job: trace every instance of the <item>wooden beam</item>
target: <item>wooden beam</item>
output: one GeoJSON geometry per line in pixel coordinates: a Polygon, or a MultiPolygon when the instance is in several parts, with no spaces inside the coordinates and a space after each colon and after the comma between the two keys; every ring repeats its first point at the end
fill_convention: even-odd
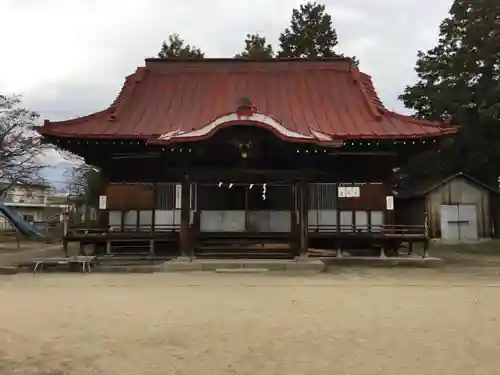
{"type": "Polygon", "coordinates": [[[182,180],[181,199],[181,214],[180,237],[180,251],[182,257],[187,257],[192,258],[192,253],[190,243],[190,232],[189,228],[190,210],[190,181],[187,173],[182,180]]]}
{"type": "Polygon", "coordinates": [[[190,180],[194,182],[203,183],[217,183],[218,181],[231,182],[266,183],[282,181],[291,181],[299,178],[305,175],[314,175],[313,171],[300,169],[288,170],[280,170],[242,169],[212,168],[165,168],[167,178],[173,181],[180,179],[185,173],[189,173],[190,180]]]}
{"type": "Polygon", "coordinates": [[[299,200],[299,230],[300,234],[299,243],[299,256],[302,258],[307,257],[308,253],[308,213],[309,199],[308,195],[309,191],[309,185],[305,180],[301,180],[298,184],[299,200]]]}
{"type": "Polygon", "coordinates": [[[120,231],[123,232],[124,232],[125,222],[125,215],[126,211],[122,209],[121,211],[120,209],[120,231]]]}
{"type": "Polygon", "coordinates": [[[153,205],[151,223],[151,230],[153,233],[155,232],[156,222],[157,201],[156,197],[157,195],[157,184],[155,181],[153,184],[153,205]]]}
{"type": "Polygon", "coordinates": [[[290,243],[295,255],[297,256],[301,255],[299,250],[300,246],[299,240],[300,238],[299,217],[299,209],[300,205],[299,200],[299,195],[298,184],[294,183],[292,186],[292,199],[290,213],[290,229],[291,233],[290,238],[290,243]]]}

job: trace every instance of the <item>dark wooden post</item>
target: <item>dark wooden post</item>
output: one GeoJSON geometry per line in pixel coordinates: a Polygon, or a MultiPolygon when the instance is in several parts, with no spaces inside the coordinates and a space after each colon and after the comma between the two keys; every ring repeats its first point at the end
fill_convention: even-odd
{"type": "Polygon", "coordinates": [[[300,235],[299,240],[299,254],[300,258],[308,257],[308,205],[309,207],[308,187],[309,187],[306,181],[302,180],[298,183],[299,205],[299,231],[300,235]]]}
{"type": "Polygon", "coordinates": [[[386,191],[386,204],[384,225],[385,225],[392,231],[394,231],[395,227],[394,228],[395,222],[395,216],[394,212],[395,208],[394,205],[395,205],[393,193],[392,191],[390,182],[386,181],[385,183],[386,191]],[[388,206],[387,208],[387,199],[392,196],[392,202],[393,206],[390,210],[388,206]]]}
{"type": "MultiPolygon", "coordinates": [[[[384,224],[383,229],[384,227],[385,232],[389,232],[391,234],[396,234],[397,232],[395,225],[394,204],[395,204],[392,189],[392,185],[390,180],[386,180],[385,183],[386,196],[385,199],[385,211],[384,224]],[[392,202],[392,207],[389,207],[389,198],[392,202]]],[[[387,255],[387,249],[392,251],[388,254],[393,257],[392,249],[387,248],[385,241],[380,250],[380,257],[384,259],[387,255]]]]}
{"type": "Polygon", "coordinates": [[[245,211],[245,231],[249,231],[249,189],[246,185],[244,188],[245,196],[245,207],[244,205],[245,211]]]}
{"type": "Polygon", "coordinates": [[[426,209],[424,217],[424,231],[425,237],[423,253],[422,258],[424,258],[428,257],[429,238],[429,222],[428,213],[426,209]]]}
{"type": "Polygon", "coordinates": [[[121,215],[120,220],[120,231],[123,232],[124,232],[125,228],[125,217],[126,211],[122,209],[123,210],[120,210],[121,215]]]}
{"type": "Polygon", "coordinates": [[[291,182],[290,185],[291,194],[290,207],[289,211],[290,213],[290,228],[289,243],[290,247],[295,255],[298,255],[298,242],[296,239],[298,238],[297,233],[298,235],[298,219],[297,212],[298,208],[297,199],[297,190],[295,182],[291,182]]]}
{"type": "Polygon", "coordinates": [[[181,212],[180,235],[180,249],[181,257],[192,257],[190,242],[190,232],[189,228],[190,214],[190,184],[189,177],[185,174],[182,181],[181,198],[181,212]]]}
{"type": "Polygon", "coordinates": [[[153,192],[152,211],[151,226],[151,230],[154,236],[155,229],[156,223],[156,219],[157,199],[157,184],[155,181],[153,184],[153,192]]]}

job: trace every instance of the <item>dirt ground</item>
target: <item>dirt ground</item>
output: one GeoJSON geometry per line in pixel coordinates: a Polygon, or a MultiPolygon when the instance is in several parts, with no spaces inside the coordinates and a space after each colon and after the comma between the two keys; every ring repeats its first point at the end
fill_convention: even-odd
{"type": "Polygon", "coordinates": [[[133,374],[253,374],[370,374],[403,375],[424,374],[497,374],[500,367],[500,278],[493,272],[449,272],[433,270],[393,269],[348,269],[337,273],[306,277],[266,275],[174,274],[127,275],[75,274],[16,275],[0,277],[0,375],[133,374]]]}
{"type": "Polygon", "coordinates": [[[0,242],[0,266],[8,266],[14,263],[26,261],[40,257],[47,257],[62,256],[63,254],[62,245],[57,243],[29,242],[22,242],[19,250],[16,245],[9,242],[0,242]]]}

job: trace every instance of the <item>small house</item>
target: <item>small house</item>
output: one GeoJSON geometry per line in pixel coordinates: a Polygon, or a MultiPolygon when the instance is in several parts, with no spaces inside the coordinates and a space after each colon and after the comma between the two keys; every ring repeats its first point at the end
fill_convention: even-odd
{"type": "MultiPolygon", "coordinates": [[[[48,185],[35,183],[29,184],[14,184],[0,183],[0,188],[5,189],[0,197],[0,201],[7,207],[12,209],[26,221],[32,224],[41,223],[48,221],[54,218],[59,218],[60,213],[66,211],[68,206],[65,197],[57,194],[48,185]]],[[[6,229],[10,229],[11,225],[7,218],[0,214],[0,230],[6,229]]]]}
{"type": "Polygon", "coordinates": [[[404,190],[399,193],[396,200],[396,222],[401,225],[427,225],[429,236],[433,238],[440,238],[444,241],[453,242],[465,242],[494,237],[496,222],[493,207],[496,201],[497,191],[490,187],[463,173],[458,173],[443,180],[404,190]]]}

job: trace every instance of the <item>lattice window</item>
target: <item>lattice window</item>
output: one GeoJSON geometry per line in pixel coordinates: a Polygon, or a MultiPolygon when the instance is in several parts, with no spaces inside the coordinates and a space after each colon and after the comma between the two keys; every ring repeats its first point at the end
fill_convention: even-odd
{"type": "Polygon", "coordinates": [[[337,184],[333,183],[310,183],[309,186],[309,210],[323,210],[336,209],[337,205],[337,184]]]}
{"type": "MultiPolygon", "coordinates": [[[[156,209],[161,210],[180,210],[180,203],[176,209],[176,200],[180,200],[180,194],[181,190],[175,186],[181,186],[181,183],[158,183],[156,186],[155,205],[156,209]],[[178,192],[179,196],[177,197],[178,192]]],[[[193,183],[190,186],[191,209],[194,210],[197,204],[197,185],[193,183]]]]}

